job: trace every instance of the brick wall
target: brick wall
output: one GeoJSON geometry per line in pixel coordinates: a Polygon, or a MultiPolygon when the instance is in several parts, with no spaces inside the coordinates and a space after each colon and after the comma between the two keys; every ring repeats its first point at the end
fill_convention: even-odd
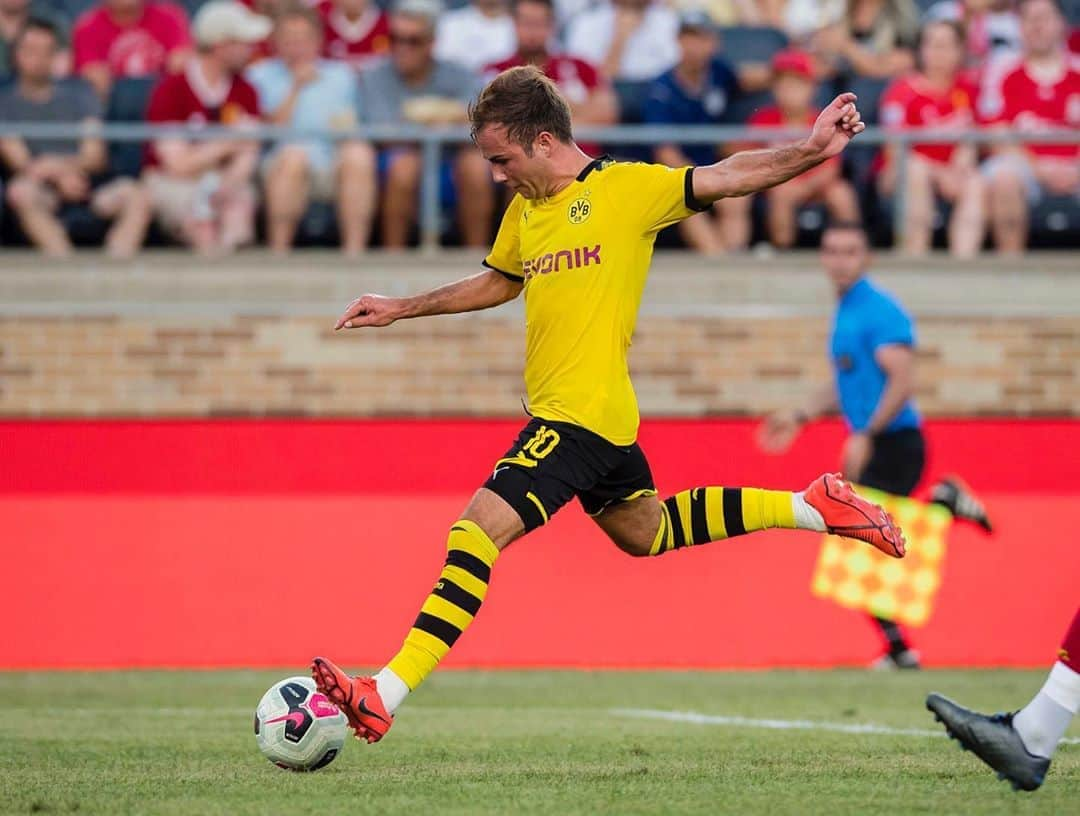
{"type": "MultiPolygon", "coordinates": [[[[519,314],[497,314],[402,323],[378,332],[333,334],[325,317],[287,316],[151,317],[82,315],[66,318],[9,315],[0,319],[0,415],[7,416],[409,415],[456,414],[520,415],[523,330],[519,314]]],[[[634,379],[644,413],[672,415],[753,414],[790,401],[826,376],[826,317],[665,317],[644,315],[631,353],[634,379]]],[[[920,403],[928,414],[1080,414],[1080,316],[992,318],[921,316],[920,403]]]]}

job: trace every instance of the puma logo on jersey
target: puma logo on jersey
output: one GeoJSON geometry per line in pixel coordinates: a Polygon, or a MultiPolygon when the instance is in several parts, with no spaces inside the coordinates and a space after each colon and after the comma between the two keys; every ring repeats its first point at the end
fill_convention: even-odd
{"type": "Polygon", "coordinates": [[[523,271],[525,279],[538,275],[589,266],[594,263],[598,265],[601,263],[601,248],[598,244],[592,247],[578,247],[571,250],[562,250],[552,253],[546,253],[535,258],[523,260],[523,271]]]}

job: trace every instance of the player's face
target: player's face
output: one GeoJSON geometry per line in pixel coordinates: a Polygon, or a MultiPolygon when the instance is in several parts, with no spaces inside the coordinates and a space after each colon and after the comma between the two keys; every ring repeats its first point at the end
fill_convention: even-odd
{"type": "Polygon", "coordinates": [[[514,15],[514,20],[519,53],[527,57],[545,52],[554,32],[554,23],[550,8],[540,3],[532,3],[527,1],[518,3],[514,15]]]}
{"type": "Polygon", "coordinates": [[[791,73],[782,73],[776,79],[773,85],[773,94],[778,106],[782,111],[798,113],[809,111],[814,95],[814,83],[803,76],[791,73]]]}
{"type": "Polygon", "coordinates": [[[1051,0],[1030,0],[1021,7],[1020,15],[1021,33],[1026,52],[1038,56],[1051,54],[1060,47],[1064,39],[1064,21],[1057,8],[1051,0]]]}
{"type": "Polygon", "coordinates": [[[293,64],[310,62],[318,58],[320,39],[319,34],[315,29],[310,21],[301,17],[286,17],[280,21],[274,36],[275,47],[280,58],[287,64],[293,64]]]}
{"type": "Polygon", "coordinates": [[[822,264],[838,292],[842,293],[846,291],[864,274],[869,262],[869,249],[864,235],[857,230],[845,229],[826,230],[822,240],[820,255],[822,264]]]}
{"type": "Polygon", "coordinates": [[[40,83],[48,81],[51,76],[57,45],[55,37],[48,32],[35,29],[31,29],[23,35],[13,56],[15,65],[19,76],[33,83],[40,83]]]}
{"type": "Polygon", "coordinates": [[[931,74],[953,75],[959,71],[963,60],[963,45],[959,40],[953,27],[941,24],[930,24],[924,32],[920,49],[920,59],[925,72],[931,74]]]}
{"type": "Polygon", "coordinates": [[[489,125],[476,134],[476,143],[482,155],[490,164],[493,180],[506,186],[512,192],[517,193],[528,199],[542,198],[547,194],[550,164],[548,160],[548,151],[543,133],[534,143],[531,157],[522,146],[508,139],[505,126],[489,125]]]}

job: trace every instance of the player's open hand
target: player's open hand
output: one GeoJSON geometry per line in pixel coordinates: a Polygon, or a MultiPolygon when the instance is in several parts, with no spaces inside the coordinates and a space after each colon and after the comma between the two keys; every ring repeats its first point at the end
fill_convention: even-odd
{"type": "Polygon", "coordinates": [[[840,153],[847,145],[853,137],[864,130],[865,126],[856,105],[857,96],[853,93],[847,92],[839,95],[821,112],[816,121],[808,141],[808,145],[827,159],[840,153]]]}
{"type": "Polygon", "coordinates": [[[335,324],[335,330],[368,327],[385,327],[393,323],[397,317],[396,304],[398,299],[372,294],[365,294],[350,303],[343,314],[335,324]]]}

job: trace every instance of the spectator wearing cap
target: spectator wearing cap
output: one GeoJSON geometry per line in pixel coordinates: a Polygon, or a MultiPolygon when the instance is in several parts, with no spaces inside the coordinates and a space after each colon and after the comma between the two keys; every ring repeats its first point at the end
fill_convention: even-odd
{"type": "MultiPolygon", "coordinates": [[[[855,223],[859,222],[859,212],[855,190],[842,176],[841,158],[834,157],[801,175],[766,191],[766,225],[770,243],[779,248],[794,246],[797,236],[797,215],[799,208],[812,203],[822,203],[834,222],[855,223]]],[[[772,61],[772,92],[774,104],[756,111],[747,122],[750,127],[764,129],[782,129],[804,132],[813,125],[819,113],[814,104],[817,89],[812,56],[796,49],[776,53],[772,61]]],[[[745,248],[750,238],[750,211],[752,195],[733,200],[732,208],[741,207],[741,217],[733,217],[729,233],[733,248],[745,248]]]]}
{"type": "Polygon", "coordinates": [[[605,0],[598,5],[579,14],[570,21],[566,36],[566,52],[599,67],[604,75],[616,80],[635,81],[648,81],[671,69],[679,60],[678,17],[672,9],[657,0],[605,0]]]}
{"type": "Polygon", "coordinates": [[[479,72],[487,65],[509,58],[515,50],[515,35],[514,24],[509,11],[507,0],[473,0],[467,6],[444,13],[437,24],[435,55],[437,59],[455,62],[474,72],[479,72]]]}
{"type": "Polygon", "coordinates": [[[116,78],[150,76],[181,71],[191,51],[191,41],[186,13],[173,3],[142,0],[103,0],[102,4],[87,11],[77,20],[72,37],[75,70],[92,84],[104,100],[113,82],[116,78]]]}
{"type": "MultiPolygon", "coordinates": [[[[653,81],[649,87],[643,107],[643,119],[649,124],[714,125],[722,122],[732,97],[739,91],[739,79],[730,65],[718,54],[719,38],[709,16],[699,8],[680,13],[678,21],[678,44],[680,59],[676,66],[653,81]]],[[[742,217],[742,207],[733,199],[721,199],[712,209],[680,222],[678,228],[684,242],[697,251],[707,254],[721,254],[729,245],[737,247],[738,233],[729,234],[732,218],[742,217]]],[[[713,164],[718,158],[718,148],[714,144],[659,144],[654,151],[655,160],[672,167],[713,164]]]]}
{"type": "MultiPolygon", "coordinates": [[[[905,181],[905,213],[901,246],[905,253],[916,256],[925,254],[931,246],[936,195],[953,206],[948,229],[949,250],[958,257],[972,257],[980,250],[984,232],[983,183],[976,169],[976,148],[972,143],[960,144],[913,144],[907,157],[905,181]]],[[[882,96],[880,118],[883,127],[892,130],[966,130],[975,126],[974,108],[975,92],[963,76],[964,44],[963,28],[958,22],[936,21],[925,25],[920,35],[918,71],[894,81],[882,96]]],[[[897,166],[893,149],[886,147],[884,167],[878,178],[878,189],[886,196],[894,195],[897,184],[897,166]]]]}
{"type": "MultiPolygon", "coordinates": [[[[1056,0],[1022,0],[1019,9],[1024,54],[986,77],[979,99],[980,115],[995,127],[1024,132],[1037,132],[1041,130],[1080,128],[1080,58],[1067,49],[1065,18],[1056,0]]],[[[1047,195],[1080,197],[1080,145],[1073,143],[1034,143],[1000,146],[984,166],[983,172],[988,185],[988,210],[993,237],[998,250],[1007,253],[1021,253],[1026,246],[1030,207],[1047,195]]]]}
{"type": "MultiPolygon", "coordinates": [[[[367,67],[360,72],[359,119],[369,124],[464,125],[467,121],[467,107],[480,91],[480,77],[455,63],[439,60],[434,55],[435,26],[442,8],[438,0],[400,0],[390,13],[391,55],[367,67]]],[[[384,174],[380,217],[382,244],[391,249],[404,247],[416,221],[418,193],[422,171],[421,153],[415,144],[401,143],[388,146],[379,156],[380,172],[384,174]]],[[[494,191],[487,165],[473,145],[466,145],[443,168],[445,179],[452,177],[456,197],[458,220],[463,242],[469,246],[484,246],[489,242],[494,209],[494,191]]]]}
{"type": "Polygon", "coordinates": [[[190,140],[173,136],[157,139],[148,147],[146,177],[159,223],[166,233],[205,254],[225,253],[252,241],[254,234],[255,189],[252,182],[259,155],[258,142],[243,135],[243,130],[258,122],[259,111],[256,91],[241,75],[257,43],[265,39],[273,28],[269,19],[255,14],[235,0],[212,0],[198,11],[193,27],[198,50],[181,73],[164,78],[153,90],[146,115],[149,123],[182,123],[190,126],[217,125],[237,129],[236,139],[190,140]]]}
{"type": "MultiPolygon", "coordinates": [[[[618,105],[610,84],[593,65],[571,55],[550,51],[549,47],[555,40],[556,19],[552,0],[515,0],[512,9],[517,48],[513,56],[484,68],[485,77],[490,78],[509,68],[525,65],[535,65],[554,81],[570,106],[575,126],[598,126],[615,124],[618,118],[618,105]]],[[[579,147],[588,155],[599,155],[599,146],[579,143],[579,147]]]]}
{"type": "MultiPolygon", "coordinates": [[[[361,253],[368,244],[375,200],[375,154],[368,142],[348,141],[337,144],[328,139],[308,138],[276,144],[263,162],[263,179],[266,198],[267,237],[272,252],[288,253],[310,199],[336,203],[343,252],[351,256],[361,253]]],[[[273,37],[276,58],[261,61],[248,69],[246,76],[258,92],[260,109],[271,124],[295,128],[346,130],[355,127],[358,84],[355,71],[346,63],[319,58],[323,23],[314,10],[299,6],[284,11],[276,20],[273,37]]]]}
{"type": "Polygon", "coordinates": [[[373,59],[389,51],[389,17],[371,0],[324,0],[317,6],[324,23],[323,54],[327,59],[344,60],[358,70],[373,59]]]}
{"type": "Polygon", "coordinates": [[[854,76],[887,79],[905,74],[914,68],[914,50],[917,38],[919,14],[914,0],[846,0],[842,19],[835,23],[821,28],[811,37],[811,46],[827,75],[848,79],[854,76]]]}
{"type": "Polygon", "coordinates": [[[37,20],[49,22],[57,32],[60,41],[56,63],[53,67],[53,75],[59,77],[68,73],[70,66],[70,55],[67,44],[68,34],[68,21],[45,0],[0,0],[0,82],[12,74],[11,55],[11,47],[16,37],[31,17],[37,20]]]}
{"type": "Polygon", "coordinates": [[[52,74],[60,44],[59,34],[51,23],[30,17],[13,44],[13,61],[17,80],[0,91],[0,121],[70,124],[70,139],[26,139],[11,135],[0,139],[0,159],[11,176],[5,195],[29,240],[49,256],[69,255],[72,246],[58,213],[71,205],[88,205],[97,216],[114,222],[106,238],[107,251],[114,257],[131,257],[142,244],[150,217],[149,201],[142,187],[132,179],[118,179],[95,190],[92,182],[106,167],[106,150],[103,140],[87,133],[101,121],[101,104],[91,86],[81,82],[57,83],[52,74]],[[85,129],[80,137],[78,125],[85,129]]]}

